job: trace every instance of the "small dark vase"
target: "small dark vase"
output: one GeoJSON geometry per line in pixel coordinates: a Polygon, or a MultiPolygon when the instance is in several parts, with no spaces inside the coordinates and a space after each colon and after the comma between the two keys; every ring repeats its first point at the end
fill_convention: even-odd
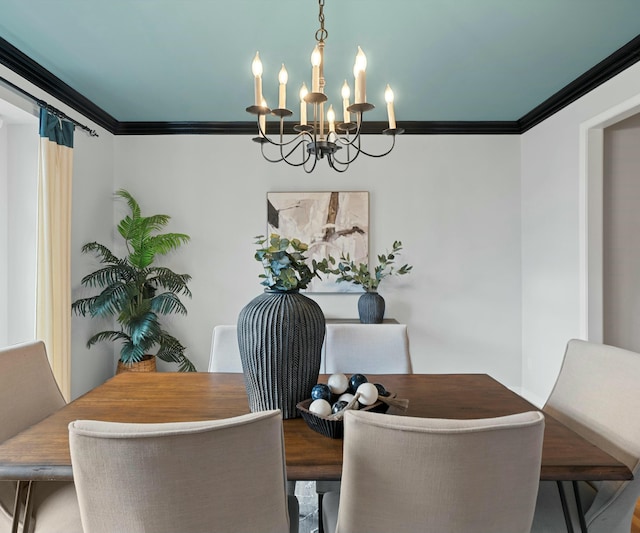
{"type": "Polygon", "coordinates": [[[375,324],[382,323],[383,321],[385,309],[385,301],[383,297],[376,292],[373,291],[362,294],[358,301],[358,309],[360,322],[366,324],[375,324]]]}
{"type": "Polygon", "coordinates": [[[238,340],[246,388],[252,412],[280,408],[284,419],[300,417],[296,403],[311,397],[311,389],[317,382],[320,368],[322,347],[325,334],[325,318],[319,304],[296,291],[267,291],[252,300],[241,310],[238,320],[238,340]]]}

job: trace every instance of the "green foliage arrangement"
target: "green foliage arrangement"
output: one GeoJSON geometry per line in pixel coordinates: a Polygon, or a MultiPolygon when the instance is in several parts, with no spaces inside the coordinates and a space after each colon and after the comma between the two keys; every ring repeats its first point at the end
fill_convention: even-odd
{"type": "Polygon", "coordinates": [[[185,348],[177,339],[164,330],[160,322],[160,316],[175,313],[186,315],[187,311],[178,295],[192,296],[187,284],[192,278],[186,274],[177,274],[167,268],[153,265],[155,258],[178,248],[190,240],[188,235],[180,233],[158,233],[170,220],[170,216],[161,214],[143,217],[139,205],[130,193],[122,189],[115,192],[116,196],[126,200],[131,212],[117,226],[118,231],[125,241],[128,254],[125,258],[118,258],[105,246],[96,242],[86,243],[82,249],[82,253],[94,253],[104,267],[82,278],[82,286],[102,289],[99,294],[91,297],[79,299],[72,304],[72,311],[81,316],[102,317],[116,317],[121,330],[115,331],[102,331],[92,336],[87,343],[88,348],[101,341],[123,341],[119,359],[125,364],[137,363],[157,345],[158,349],[155,355],[162,360],[179,364],[179,371],[195,371],[195,365],[184,355],[185,348]]]}
{"type": "Polygon", "coordinates": [[[262,284],[271,290],[282,291],[305,289],[315,276],[320,278],[317,268],[317,264],[314,260],[310,269],[303,254],[308,250],[308,245],[295,238],[289,239],[274,233],[268,239],[262,235],[256,236],[256,244],[260,246],[255,253],[255,259],[262,263],[265,272],[258,277],[263,278],[262,284]]]}
{"type": "Polygon", "coordinates": [[[336,282],[350,282],[361,286],[368,292],[376,292],[380,283],[385,278],[392,275],[404,275],[410,273],[413,267],[407,264],[396,269],[395,262],[399,255],[402,249],[402,245],[401,241],[394,241],[391,252],[389,252],[385,255],[378,255],[378,264],[371,275],[368,264],[363,263],[355,264],[348,254],[342,254],[338,262],[331,256],[317,264],[318,270],[324,273],[330,273],[338,276],[336,282]]]}

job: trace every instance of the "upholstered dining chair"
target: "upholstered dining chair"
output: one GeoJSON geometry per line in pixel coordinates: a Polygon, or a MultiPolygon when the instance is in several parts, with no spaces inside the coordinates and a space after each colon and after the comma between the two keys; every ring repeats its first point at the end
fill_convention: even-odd
{"type": "MultiPolygon", "coordinates": [[[[0,442],[7,440],[21,431],[42,420],[65,405],[65,401],[56,383],[49,364],[44,343],[39,341],[18,344],[0,349],[0,429],[0,442]]],[[[14,505],[18,496],[20,503],[20,521],[25,531],[61,533],[82,532],[78,505],[74,485],[70,482],[24,482],[0,481],[0,533],[12,531],[14,505]]]]}
{"type": "Polygon", "coordinates": [[[344,446],[341,491],[326,493],[324,500],[324,524],[326,533],[489,533],[528,533],[531,526],[539,482],[544,424],[543,414],[535,411],[489,419],[469,420],[428,419],[353,411],[345,414],[344,446]]]}
{"type": "Polygon", "coordinates": [[[630,481],[610,481],[566,483],[559,485],[553,482],[541,482],[532,531],[536,533],[553,533],[567,530],[562,508],[559,488],[561,487],[571,512],[573,528],[580,530],[581,525],[576,513],[575,488],[580,497],[580,505],[585,512],[584,523],[590,533],[629,533],[635,505],[640,493],[640,354],[616,347],[574,339],[568,342],[558,378],[543,410],[623,463],[632,471],[634,479],[630,481]]]}
{"type": "MultiPolygon", "coordinates": [[[[237,335],[237,325],[216,325],[213,330],[208,372],[235,373],[243,373],[242,363],[240,358],[239,345],[237,335]]],[[[287,491],[290,496],[295,494],[296,483],[293,481],[287,481],[287,491]]]]}
{"type": "Polygon", "coordinates": [[[154,424],[135,424],[77,420],[69,425],[70,449],[84,533],[140,532],[151,533],[201,533],[284,533],[298,530],[297,515],[297,501],[289,499],[296,509],[288,509],[282,419],[280,410],[253,413],[221,420],[154,424]],[[290,513],[296,518],[290,521],[290,513]]]}
{"type": "Polygon", "coordinates": [[[325,372],[329,374],[338,372],[345,373],[360,373],[405,374],[413,372],[410,355],[408,331],[406,324],[327,324],[325,343],[325,372]]]}
{"type": "Polygon", "coordinates": [[[208,370],[211,372],[221,372],[242,373],[243,371],[240,355],[237,334],[237,326],[233,325],[216,325],[213,330],[210,357],[208,370]]]}
{"type": "MultiPolygon", "coordinates": [[[[350,324],[327,324],[324,350],[325,372],[329,374],[338,373],[350,374],[355,373],[405,374],[412,373],[412,368],[409,344],[408,329],[406,324],[350,324]]],[[[318,480],[315,485],[318,498],[319,532],[323,533],[323,522],[322,518],[323,496],[326,492],[339,490],[339,482],[318,480]]]]}

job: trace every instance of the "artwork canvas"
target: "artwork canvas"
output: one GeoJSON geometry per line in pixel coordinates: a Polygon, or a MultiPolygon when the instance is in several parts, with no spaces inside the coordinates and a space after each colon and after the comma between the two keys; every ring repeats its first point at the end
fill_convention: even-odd
{"type": "MultiPolygon", "coordinates": [[[[267,192],[267,215],[268,221],[267,234],[276,233],[283,237],[296,238],[309,244],[308,259],[320,261],[330,255],[338,260],[342,253],[348,253],[355,263],[368,263],[369,219],[369,192],[267,192]]],[[[307,288],[307,292],[362,292],[362,288],[351,283],[335,283],[336,277],[332,275],[322,275],[322,280],[314,279],[307,288]]]]}

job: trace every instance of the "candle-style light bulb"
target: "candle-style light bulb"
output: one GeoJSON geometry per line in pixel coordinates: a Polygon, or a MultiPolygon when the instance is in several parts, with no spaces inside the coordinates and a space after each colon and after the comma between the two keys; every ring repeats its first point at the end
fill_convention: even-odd
{"type": "Polygon", "coordinates": [[[286,109],[286,86],[288,79],[288,73],[283,63],[278,75],[279,83],[279,103],[278,107],[282,109],[286,109]]]}
{"type": "Polygon", "coordinates": [[[350,123],[350,115],[348,110],[349,104],[350,92],[350,88],[346,80],[345,80],[342,88],[341,93],[343,100],[343,123],[350,123]]]}
{"type": "MultiPolygon", "coordinates": [[[[260,114],[259,117],[259,133],[260,137],[265,137],[266,135],[266,115],[264,114],[260,114]]],[[[266,109],[267,105],[266,99],[262,98],[261,101],[261,106],[265,107],[266,109]]]]}
{"type": "Polygon", "coordinates": [[[308,93],[307,85],[303,82],[302,86],[299,93],[300,99],[300,125],[307,125],[307,104],[305,99],[308,93]]]}
{"type": "Polygon", "coordinates": [[[320,74],[321,54],[319,49],[316,44],[313,51],[311,56],[312,72],[312,92],[320,92],[320,74]]]}
{"type": "Polygon", "coordinates": [[[330,105],[328,110],[327,113],[327,118],[329,125],[329,133],[335,133],[335,113],[332,105],[330,105]]]}
{"type": "Polygon", "coordinates": [[[357,53],[354,67],[355,87],[355,103],[357,104],[366,102],[366,70],[367,62],[366,57],[361,48],[358,45],[358,53],[357,53]]]}
{"type": "Polygon", "coordinates": [[[252,72],[254,76],[255,80],[255,95],[254,102],[256,106],[262,105],[262,80],[263,66],[257,51],[252,63],[252,72]]]}
{"type": "Polygon", "coordinates": [[[394,100],[394,94],[392,90],[388,84],[387,84],[385,92],[385,100],[387,104],[388,117],[389,123],[389,129],[396,129],[396,123],[393,104],[394,100]]]}

